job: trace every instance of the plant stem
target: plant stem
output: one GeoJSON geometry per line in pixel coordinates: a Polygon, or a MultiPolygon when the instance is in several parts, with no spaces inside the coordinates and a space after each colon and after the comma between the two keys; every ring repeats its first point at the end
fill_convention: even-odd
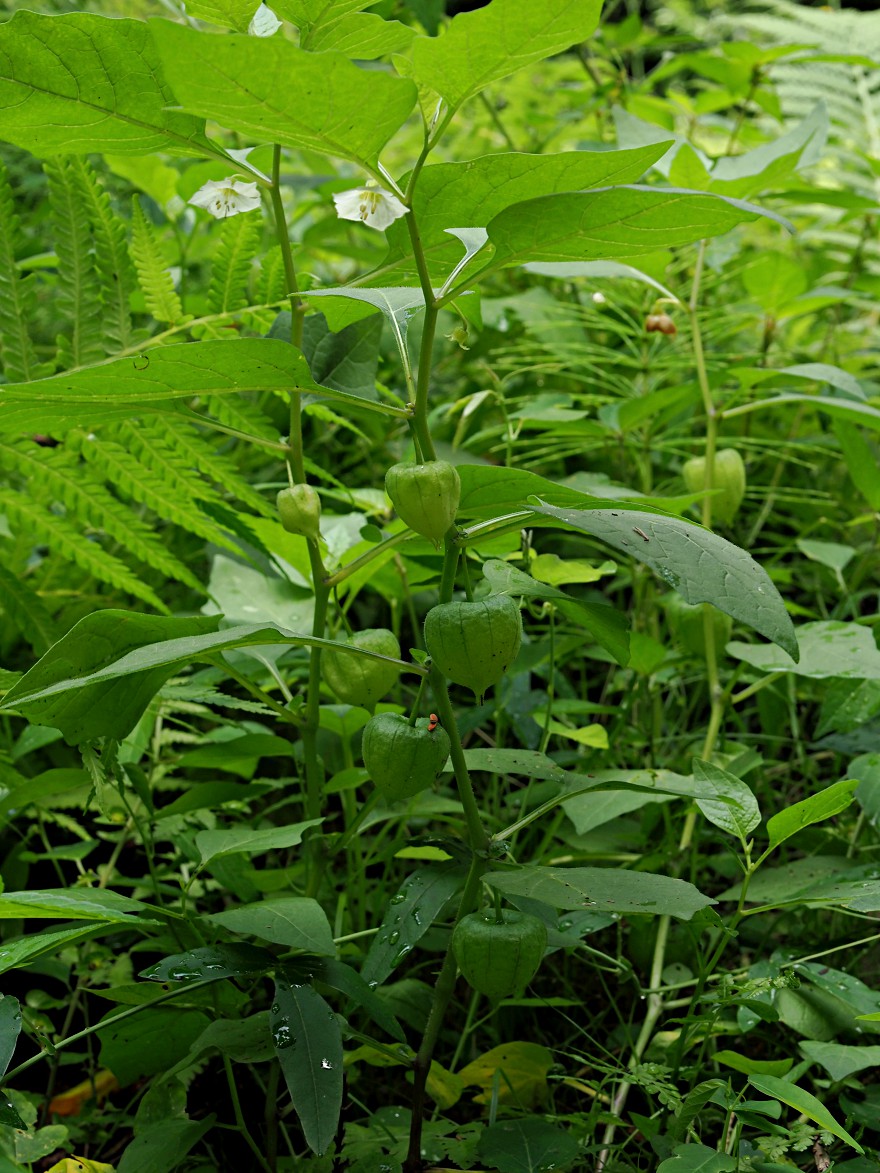
{"type": "Polygon", "coordinates": [[[267,1173],[273,1173],[272,1168],[255,1142],[248,1129],[242,1110],[239,1096],[231,1061],[228,1056],[224,1054],[223,1061],[235,1118],[238,1128],[253,1154],[259,1166],[267,1173]]]}

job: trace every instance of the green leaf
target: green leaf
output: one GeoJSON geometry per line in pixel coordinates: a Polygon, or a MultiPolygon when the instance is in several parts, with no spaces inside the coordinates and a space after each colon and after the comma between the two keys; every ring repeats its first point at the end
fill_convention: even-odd
{"type": "Polygon", "coordinates": [[[343,1053],[339,1023],[330,1007],[310,985],[298,985],[279,978],[270,1015],[270,1027],[277,1054],[289,1093],[310,1149],[320,1156],[331,1146],[337,1129],[341,1107],[343,1080],[343,1053]]]}
{"type": "Polygon", "coordinates": [[[543,0],[539,5],[530,0],[495,0],[491,5],[474,12],[462,13],[455,17],[438,38],[419,37],[412,45],[412,62],[415,79],[442,96],[452,111],[488,85],[533,63],[560,52],[590,37],[598,24],[602,0],[543,0]]]}
{"type": "Polygon", "coordinates": [[[205,918],[233,932],[258,937],[272,943],[285,945],[304,952],[335,957],[336,951],[331,928],[323,909],[314,899],[303,897],[280,897],[253,904],[234,907],[205,918]]]}
{"type": "Polygon", "coordinates": [[[300,962],[285,962],[285,972],[291,977],[301,972],[306,980],[314,979],[342,993],[367,1013],[372,1020],[396,1040],[405,1043],[405,1037],[396,1018],[358,972],[342,962],[326,957],[307,958],[300,962]]]}
{"type": "Polygon", "coordinates": [[[799,660],[795,663],[786,653],[775,648],[732,641],[727,647],[728,654],[742,660],[765,673],[789,672],[802,676],[820,679],[835,677],[843,679],[880,679],[880,656],[871,629],[859,624],[840,621],[819,621],[798,626],[796,633],[800,654],[799,660]]]}
{"type": "Polygon", "coordinates": [[[186,7],[187,16],[215,24],[245,34],[258,5],[254,0],[187,0],[186,7]]]}
{"type": "Polygon", "coordinates": [[[156,912],[155,908],[109,890],[74,888],[69,890],[54,889],[3,893],[0,897],[0,920],[33,919],[83,919],[117,923],[140,924],[156,924],[154,920],[143,919],[140,914],[156,912]]]}
{"type": "Polygon", "coordinates": [[[296,846],[301,843],[304,832],[322,823],[324,819],[318,818],[286,826],[255,831],[244,825],[226,830],[200,831],[195,838],[196,846],[200,853],[200,865],[204,866],[212,860],[224,856],[243,853],[255,855],[296,846]]]}
{"type": "Polygon", "coordinates": [[[490,269],[536,262],[578,261],[590,259],[623,259],[724,234],[743,221],[754,220],[762,211],[753,206],[708,195],[679,190],[631,186],[623,186],[590,192],[550,195],[511,206],[492,219],[487,226],[489,240],[495,247],[490,269]]]}
{"type": "Polygon", "coordinates": [[[9,994],[0,996],[0,1080],[5,1074],[13,1055],[22,1026],[22,1014],[19,1000],[9,994]]]}
{"type": "Polygon", "coordinates": [[[244,943],[220,943],[216,945],[197,948],[184,953],[173,955],[140,972],[139,976],[146,980],[163,982],[168,981],[181,982],[219,980],[226,978],[257,975],[273,967],[277,958],[266,949],[244,943]]]}
{"type": "Polygon", "coordinates": [[[824,1067],[833,1081],[840,1081],[861,1070],[880,1067],[880,1046],[874,1045],[851,1046],[830,1042],[804,1041],[799,1044],[800,1049],[806,1057],[824,1067]]]}
{"type": "MultiPolygon", "coordinates": [[[[678,301],[674,293],[652,277],[638,269],[628,265],[611,261],[585,261],[585,262],[531,263],[523,266],[526,271],[540,275],[569,281],[578,278],[596,279],[611,278],[634,280],[649,286],[665,297],[678,301]]],[[[636,402],[641,403],[642,397],[636,402]]],[[[615,400],[614,406],[618,406],[615,400]]]]}
{"type": "Polygon", "coordinates": [[[817,1123],[823,1128],[844,1141],[861,1154],[865,1152],[856,1140],[838,1123],[827,1109],[809,1092],[782,1078],[771,1076],[749,1075],[749,1081],[759,1092],[777,1099],[817,1123]]]}
{"type": "Polygon", "coordinates": [[[700,893],[692,884],[679,879],[655,874],[607,868],[564,868],[524,866],[511,871],[495,872],[487,876],[487,882],[504,893],[529,897],[562,909],[589,909],[600,912],[643,913],[673,916],[688,921],[698,911],[718,902],[700,893]]]}
{"type": "Polygon", "coordinates": [[[483,572],[494,593],[505,593],[518,597],[536,598],[554,601],[569,618],[585,625],[599,644],[612,654],[619,664],[626,666],[629,660],[629,632],[626,617],[612,607],[574,598],[554,587],[542,583],[510,564],[496,559],[491,559],[483,564],[483,572]]]}
{"type": "Polygon", "coordinates": [[[373,939],[360,974],[371,988],[382,984],[412,950],[448,902],[463,885],[466,870],[455,863],[447,866],[420,868],[405,880],[399,891],[390,901],[378,933],[373,939]]]}
{"type": "Polygon", "coordinates": [[[794,1060],[790,1058],[777,1060],[758,1060],[727,1049],[718,1051],[714,1055],[714,1060],[743,1074],[767,1074],[777,1076],[782,1076],[788,1073],[794,1064],[794,1060]]]}
{"type": "Polygon", "coordinates": [[[49,17],[21,10],[0,27],[0,137],[38,155],[77,154],[106,151],[120,155],[166,151],[189,155],[221,155],[205,138],[203,121],[175,110],[176,99],[166,83],[146,22],[105,17],[83,12],[49,17]]]}
{"type": "Polygon", "coordinates": [[[657,1168],[657,1173],[728,1173],[738,1167],[735,1159],[701,1144],[692,1143],[676,1145],[674,1150],[675,1156],[662,1161],[657,1168]]]}
{"type": "MultiPolygon", "coordinates": [[[[122,1086],[127,1086],[142,1078],[165,1071],[185,1055],[211,1020],[200,1011],[161,1007],[151,1007],[129,1017],[112,1023],[97,1031],[101,1045],[100,1062],[112,1071],[122,1086]]],[[[109,1017],[114,1016],[118,1011],[110,1010],[109,1017]]]]}
{"type": "Polygon", "coordinates": [[[590,534],[646,564],[690,603],[710,602],[736,620],[756,630],[793,657],[798,656],[798,645],[793,626],[779,593],[764,570],[743,550],[715,534],[678,518],[664,517],[644,512],[613,509],[573,510],[542,504],[531,507],[535,514],[559,520],[566,527],[590,534]]]}
{"type": "Polygon", "coordinates": [[[23,577],[13,573],[0,561],[0,589],[2,593],[4,614],[17,628],[38,655],[44,654],[57,638],[57,630],[53,619],[39,595],[33,591],[23,577]]]}
{"type": "Polygon", "coordinates": [[[695,800],[700,811],[710,822],[745,842],[748,835],[761,821],[761,814],[756,800],[750,788],[738,778],[710,762],[695,757],[693,767],[695,780],[702,784],[699,796],[695,800]],[[707,792],[713,793],[713,797],[708,797],[707,792]]]}
{"type": "Polygon", "coordinates": [[[167,1173],[178,1166],[206,1133],[210,1131],[216,1120],[216,1115],[211,1114],[203,1119],[169,1118],[149,1125],[137,1134],[123,1153],[116,1173],[167,1173]]]}
{"type": "Polygon", "coordinates": [[[31,932],[22,937],[6,939],[0,949],[0,973],[15,969],[26,967],[31,961],[50,953],[59,952],[67,946],[72,945],[108,930],[108,925],[114,922],[108,922],[103,925],[89,925],[51,929],[36,933],[31,932]]]}
{"type": "Polygon", "coordinates": [[[153,20],[149,23],[169,81],[177,99],[186,109],[261,142],[272,141],[295,149],[316,151],[352,161],[369,170],[374,170],[380,150],[411,113],[417,96],[413,83],[377,70],[361,70],[340,53],[308,53],[280,37],[265,39],[230,34],[218,37],[163,20],[153,20]]]}
{"type": "Polygon", "coordinates": [[[770,842],[768,850],[772,850],[807,826],[827,820],[845,810],[851,804],[858,783],[857,779],[844,779],[809,797],[785,809],[768,820],[767,827],[770,842]]]}
{"type": "MultiPolygon", "coordinates": [[[[485,227],[498,214],[513,204],[556,193],[619,183],[636,182],[667,146],[662,144],[621,151],[587,151],[540,155],[511,152],[484,156],[471,160],[428,165],[422,170],[415,187],[412,207],[419,226],[419,235],[432,273],[446,275],[458,263],[459,250],[447,233],[454,226],[485,227]]],[[[411,253],[409,233],[405,221],[399,220],[385,232],[390,251],[386,263],[409,257],[411,253]]]]}
{"type": "Polygon", "coordinates": [[[351,13],[342,17],[334,23],[311,29],[301,45],[311,52],[333,50],[359,60],[370,60],[395,53],[405,53],[415,36],[416,31],[396,20],[386,20],[374,13],[351,13]]]}
{"type": "Polygon", "coordinates": [[[72,744],[105,736],[122,739],[129,733],[154,694],[173,672],[175,663],[154,664],[146,663],[134,670],[128,687],[122,691],[108,679],[88,684],[82,679],[98,671],[110,661],[123,660],[138,649],[163,640],[176,640],[206,632],[217,631],[218,617],[165,618],[111,610],[85,616],[2,698],[5,706],[18,709],[36,724],[51,724],[60,729],[72,744]],[[66,681],[68,688],[56,696],[58,683],[66,681]],[[31,699],[33,694],[47,692],[45,699],[31,699]]]}
{"type": "Polygon", "coordinates": [[[527,1117],[494,1124],[482,1130],[476,1152],[482,1163],[503,1173],[542,1173],[550,1169],[566,1170],[579,1155],[580,1147],[574,1135],[542,1117],[527,1117]]]}

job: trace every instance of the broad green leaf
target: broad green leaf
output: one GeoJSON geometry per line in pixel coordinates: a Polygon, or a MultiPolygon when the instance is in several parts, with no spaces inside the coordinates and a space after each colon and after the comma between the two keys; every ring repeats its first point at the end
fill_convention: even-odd
{"type": "Polygon", "coordinates": [[[793,657],[798,655],[798,646],[793,626],[779,593],[764,570],[743,550],[715,534],[681,519],[640,512],[614,509],[570,510],[543,504],[531,507],[536,515],[555,519],[568,528],[591,534],[619,550],[646,564],[690,603],[710,602],[736,620],[756,630],[793,657]]]}
{"type": "Polygon", "coordinates": [[[839,367],[828,363],[802,363],[779,368],[745,368],[737,370],[736,377],[742,386],[748,387],[768,383],[773,385],[793,379],[821,384],[829,384],[842,392],[846,397],[863,403],[868,397],[860,382],[853,375],[839,367]]]}
{"type": "Polygon", "coordinates": [[[322,391],[311,375],[306,360],[296,347],[275,339],[237,339],[233,340],[210,340],[149,349],[140,354],[25,383],[4,385],[0,390],[0,402],[5,410],[21,402],[63,407],[75,404],[156,404],[197,395],[229,395],[247,391],[292,390],[322,391]]]}
{"type": "Polygon", "coordinates": [[[629,659],[629,637],[628,626],[625,616],[610,606],[573,598],[557,588],[542,583],[510,564],[497,559],[491,559],[483,564],[483,572],[492,587],[493,593],[506,593],[515,596],[552,600],[571,619],[586,626],[598,643],[613,655],[620,665],[626,666],[629,659]]]}
{"type": "MultiPolygon", "coordinates": [[[[24,713],[32,723],[58,727],[72,743],[108,736],[121,739],[130,732],[158,689],[179,665],[212,658],[216,654],[234,649],[278,644],[310,646],[340,650],[337,642],[287,631],[273,624],[242,625],[216,632],[218,617],[167,619],[111,610],[94,613],[80,621],[5,696],[0,707],[24,713]],[[135,687],[121,690],[113,683],[123,677],[135,677],[135,687]]],[[[346,653],[387,660],[375,653],[346,648],[346,653]]],[[[415,667],[391,660],[413,671],[415,667]]]]}
{"type": "Polygon", "coordinates": [[[832,1080],[840,1081],[857,1072],[869,1068],[880,1068],[880,1046],[874,1045],[851,1046],[829,1042],[805,1041],[799,1044],[800,1049],[805,1056],[825,1068],[832,1080]]]}
{"type": "Polygon", "coordinates": [[[0,995],[0,1080],[5,1074],[14,1053],[23,1020],[19,1001],[12,995],[0,995]]]}
{"type": "Polygon", "coordinates": [[[710,822],[745,842],[748,835],[761,821],[761,815],[755,796],[747,785],[738,778],[710,762],[694,758],[694,779],[703,786],[695,801],[700,811],[710,822]]]}
{"type": "Polygon", "coordinates": [[[341,1107],[343,1080],[343,1054],[340,1029],[335,1013],[310,985],[300,985],[278,978],[270,1017],[270,1027],[277,1054],[289,1093],[310,1149],[320,1156],[331,1146],[337,1129],[341,1107]]]}
{"type": "Polygon", "coordinates": [[[239,32],[246,33],[259,4],[259,0],[186,0],[186,12],[187,16],[239,32]]]}
{"type": "Polygon", "coordinates": [[[251,976],[264,972],[275,964],[275,956],[265,949],[244,943],[220,943],[216,945],[203,947],[167,957],[158,963],[142,971],[139,976],[146,980],[163,982],[167,981],[182,982],[218,980],[230,977],[251,976]]]}
{"type": "Polygon", "coordinates": [[[739,155],[728,155],[717,160],[712,167],[709,190],[736,197],[750,197],[764,191],[777,190],[787,184],[798,168],[817,162],[821,156],[829,127],[828,112],[824,102],[819,102],[802,122],[770,142],[739,155]]]}
{"type": "Polygon", "coordinates": [[[564,800],[563,808],[579,834],[585,834],[613,818],[640,808],[650,802],[668,802],[674,797],[694,798],[695,792],[694,779],[666,770],[607,770],[593,772],[589,777],[582,775],[568,776],[567,789],[585,789],[587,781],[591,787],[589,791],[564,800]]]}
{"type": "Polygon", "coordinates": [[[233,34],[217,37],[162,20],[150,24],[171,88],[184,108],[261,142],[272,141],[295,149],[316,151],[353,161],[368,170],[374,169],[380,150],[409,115],[417,98],[413,83],[377,70],[363,71],[340,53],[309,53],[278,37],[267,40],[233,34]]]}
{"type": "Polygon", "coordinates": [[[269,1011],[260,1011],[243,1019],[215,1019],[190,1047],[190,1055],[194,1056],[214,1047],[237,1063],[265,1062],[274,1058],[274,1049],[269,1028],[269,1011]]]}
{"type": "Polygon", "coordinates": [[[510,871],[496,872],[487,877],[487,882],[502,892],[540,900],[556,908],[581,910],[585,908],[600,912],[643,913],[672,916],[687,921],[699,910],[716,903],[688,882],[667,876],[619,869],[582,867],[566,868],[523,866],[510,871]]]}
{"type": "Polygon", "coordinates": [[[803,266],[786,254],[771,249],[758,254],[744,270],[742,280],[747,291],[766,314],[777,316],[783,307],[808,288],[808,278],[803,266]]]}
{"type": "Polygon", "coordinates": [[[327,917],[320,905],[312,898],[291,896],[263,900],[257,903],[230,908],[205,918],[233,932],[261,938],[272,943],[285,945],[304,952],[335,957],[336,949],[327,917]]]}
{"type": "Polygon", "coordinates": [[[0,800],[0,821],[13,812],[20,812],[32,804],[50,809],[53,804],[49,800],[57,796],[69,795],[71,791],[87,791],[90,784],[85,770],[69,768],[54,768],[32,778],[23,779],[0,800]]]}
{"type": "Polygon", "coordinates": [[[285,18],[298,26],[301,32],[305,29],[325,28],[342,19],[347,15],[372,6],[373,0],[275,0],[271,6],[278,16],[285,18]]]}
{"type": "MultiPolygon", "coordinates": [[[[147,1008],[139,1013],[100,1028],[97,1033],[101,1044],[100,1062],[112,1071],[122,1086],[127,1086],[142,1078],[165,1071],[185,1055],[211,1020],[203,1013],[189,1008],[185,1010],[160,1006],[147,1008]]],[[[109,1016],[114,1016],[118,1011],[111,1010],[109,1016]]]]}
{"type": "Polygon", "coordinates": [[[880,512],[880,470],[871,445],[859,429],[851,423],[839,419],[833,427],[844,458],[849,476],[874,512],[880,512]]]}
{"type": "Polygon", "coordinates": [[[0,27],[0,137],[39,155],[102,152],[124,155],[168,151],[181,154],[215,156],[223,154],[205,138],[203,121],[172,108],[178,103],[166,82],[146,22],[112,18],[82,12],[48,17],[21,10],[0,27]]]}
{"type": "Polygon", "coordinates": [[[213,1126],[217,1116],[211,1114],[203,1119],[191,1120],[185,1117],[170,1118],[149,1125],[137,1134],[123,1153],[117,1168],[117,1173],[165,1173],[169,1170],[177,1168],[187,1155],[213,1126]]]}
{"type": "Polygon", "coordinates": [[[244,825],[226,830],[200,831],[195,838],[196,846],[200,853],[200,863],[203,867],[212,860],[223,856],[246,853],[250,856],[297,846],[302,840],[303,834],[312,827],[320,825],[323,820],[319,818],[305,821],[283,827],[270,828],[265,830],[254,830],[244,825]]]}
{"type": "Polygon", "coordinates": [[[416,80],[442,96],[452,111],[491,83],[586,39],[596,30],[602,0],[543,0],[539,5],[530,0],[494,0],[491,4],[477,11],[458,14],[438,38],[419,37],[412,45],[412,65],[416,80]]]}
{"type": "Polygon", "coordinates": [[[372,1020],[396,1040],[405,1043],[405,1038],[397,1020],[382,1000],[364,980],[360,973],[344,963],[329,957],[316,957],[297,962],[285,962],[285,972],[289,977],[301,972],[307,980],[314,979],[342,993],[365,1011],[372,1020]]]}
{"type": "Polygon", "coordinates": [[[154,920],[145,919],[139,914],[156,912],[156,908],[112,891],[102,889],[72,888],[68,890],[60,889],[45,889],[32,891],[6,892],[0,895],[0,920],[31,919],[80,919],[133,924],[156,924],[154,920]]]}
{"type": "Polygon", "coordinates": [[[66,947],[108,931],[108,925],[114,922],[107,922],[102,925],[90,925],[48,929],[42,932],[30,932],[23,936],[6,940],[0,948],[0,973],[25,967],[32,961],[47,954],[58,952],[66,947]]]}
{"type": "Polygon", "coordinates": [[[35,724],[55,724],[72,744],[107,736],[122,739],[129,733],[154,694],[173,672],[174,662],[161,664],[144,663],[131,671],[134,677],[123,691],[106,679],[89,683],[87,679],[110,662],[124,660],[138,649],[166,639],[175,642],[203,633],[216,631],[219,620],[213,617],[170,618],[109,610],[85,616],[4,696],[3,706],[20,710],[35,724]],[[68,688],[56,696],[57,683],[65,681],[68,688]],[[32,699],[33,694],[45,693],[45,699],[32,699]]]}
{"type": "Polygon", "coordinates": [[[761,1093],[775,1098],[817,1123],[824,1129],[846,1142],[859,1153],[864,1153],[863,1148],[835,1119],[815,1096],[785,1079],[773,1076],[749,1075],[749,1082],[761,1093]]]}
{"type": "Polygon", "coordinates": [[[528,263],[609,259],[619,260],[724,234],[742,222],[755,219],[762,211],[753,206],[715,196],[670,189],[623,186],[588,192],[550,195],[508,207],[489,222],[486,230],[495,249],[490,265],[491,270],[528,263]]]}
{"type": "Polygon", "coordinates": [[[396,20],[386,20],[376,14],[359,12],[345,15],[335,22],[314,28],[301,43],[302,47],[312,52],[333,50],[359,60],[371,60],[392,54],[405,52],[416,35],[416,31],[396,20]]]}
{"type": "Polygon", "coordinates": [[[390,901],[378,933],[373,939],[361,970],[361,976],[370,986],[381,985],[412,950],[414,946],[428,930],[443,908],[464,883],[465,869],[455,864],[445,866],[420,868],[405,880],[398,892],[390,901]]]}
{"type": "Polygon", "coordinates": [[[650,276],[638,269],[628,265],[611,261],[583,261],[585,262],[531,263],[523,266],[526,271],[539,275],[566,280],[581,278],[591,279],[614,278],[635,280],[654,288],[657,292],[675,302],[679,300],[673,292],[650,276]]]}
{"type": "Polygon", "coordinates": [[[794,1064],[794,1060],[790,1058],[777,1060],[758,1060],[727,1049],[714,1052],[714,1060],[743,1074],[767,1074],[777,1076],[782,1076],[788,1073],[794,1064]]]}
{"type": "Polygon", "coordinates": [[[497,1123],[482,1130],[476,1153],[483,1163],[506,1173],[541,1173],[551,1169],[566,1170],[581,1152],[576,1136],[543,1117],[532,1116],[497,1123]]]}
{"type": "Polygon", "coordinates": [[[674,1151],[676,1155],[663,1161],[657,1166],[657,1173],[729,1173],[737,1168],[737,1163],[734,1158],[698,1143],[676,1145],[674,1151]]]}
{"type": "Polygon", "coordinates": [[[862,625],[835,620],[814,622],[799,626],[796,631],[797,642],[800,649],[800,658],[796,663],[787,655],[787,651],[761,645],[752,645],[734,641],[727,645],[728,654],[749,664],[763,672],[788,672],[816,679],[836,677],[843,679],[880,679],[880,656],[871,629],[862,625]]]}
{"type": "Polygon", "coordinates": [[[837,419],[860,425],[875,431],[880,431],[880,411],[868,404],[854,399],[842,398],[838,399],[804,394],[784,394],[760,399],[747,406],[749,412],[768,409],[774,412],[777,408],[792,405],[804,405],[837,419]]]}
{"type": "MultiPolygon", "coordinates": [[[[458,251],[446,233],[453,227],[485,227],[494,217],[512,204],[556,193],[619,183],[636,182],[665,149],[665,144],[621,151],[575,151],[557,154],[539,155],[513,152],[482,156],[472,160],[434,164],[424,167],[414,189],[412,206],[419,228],[419,234],[432,274],[446,275],[458,262],[458,251]]],[[[389,253],[386,263],[410,256],[411,246],[406,224],[401,219],[387,230],[389,253]]]]}
{"type": "Polygon", "coordinates": [[[769,850],[772,850],[807,826],[827,820],[846,809],[853,799],[858,780],[854,779],[844,779],[809,797],[785,809],[768,820],[769,850]]]}

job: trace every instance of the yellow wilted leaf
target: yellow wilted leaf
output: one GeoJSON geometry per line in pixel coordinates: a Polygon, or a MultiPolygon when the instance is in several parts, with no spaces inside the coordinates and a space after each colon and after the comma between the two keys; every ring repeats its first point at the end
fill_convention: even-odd
{"type": "Polygon", "coordinates": [[[85,1158],[67,1157],[58,1162],[49,1169],[46,1173],[114,1173],[114,1166],[107,1164],[90,1160],[85,1158]]]}
{"type": "Polygon", "coordinates": [[[460,1076],[451,1072],[435,1061],[432,1061],[426,1083],[426,1090],[428,1094],[442,1110],[446,1110],[454,1105],[460,1099],[465,1085],[460,1076]]]}
{"type": "MultiPolygon", "coordinates": [[[[103,1099],[112,1091],[118,1090],[119,1085],[113,1073],[107,1069],[102,1069],[95,1074],[94,1079],[87,1079],[70,1089],[55,1096],[49,1104],[49,1112],[62,1116],[78,1115],[84,1103],[92,1098],[103,1099]]],[[[87,1164],[80,1167],[91,1173],[91,1166],[87,1164]]]]}
{"type": "Polygon", "coordinates": [[[490,1102],[497,1073],[499,1102],[514,1103],[531,1109],[546,1100],[548,1093],[546,1076],[553,1064],[552,1054],[548,1048],[529,1042],[513,1042],[496,1047],[487,1052],[458,1072],[459,1077],[465,1085],[478,1085],[484,1089],[474,1100],[478,1103],[490,1102]]]}

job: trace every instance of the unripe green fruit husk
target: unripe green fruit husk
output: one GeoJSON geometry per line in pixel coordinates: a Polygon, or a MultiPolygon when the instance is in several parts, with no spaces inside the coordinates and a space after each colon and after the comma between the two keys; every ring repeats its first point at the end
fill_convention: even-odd
{"type": "MultiPolygon", "coordinates": [[[[706,642],[703,604],[692,605],[688,603],[678,595],[670,595],[666,602],[667,617],[671,632],[683,649],[701,658],[706,659],[706,642]]],[[[731,617],[712,606],[711,617],[716,654],[722,653],[730,639],[733,625],[731,617]]]]}
{"type": "MultiPolygon", "coordinates": [[[[341,702],[370,709],[389,691],[398,678],[399,668],[381,661],[340,651],[325,650],[322,657],[323,678],[341,702]]],[[[400,660],[400,646],[394,634],[389,629],[364,629],[341,643],[400,660]]]]}
{"type": "Polygon", "coordinates": [[[538,970],[548,943],[547,928],[541,920],[529,914],[505,909],[502,913],[503,923],[498,923],[495,912],[473,913],[464,917],[455,927],[452,937],[452,948],[460,970],[472,988],[496,1002],[506,997],[519,996],[538,970]]]}
{"type": "Polygon", "coordinates": [[[484,599],[472,602],[452,602],[436,606],[427,613],[424,631],[426,648],[432,660],[446,678],[471,689],[480,701],[490,686],[498,683],[517,656],[522,638],[522,622],[518,604],[509,595],[491,595],[484,599]]]}
{"type": "Polygon", "coordinates": [[[429,721],[421,717],[413,727],[403,715],[383,713],[371,718],[364,729],[362,747],[364,763],[376,787],[388,801],[397,801],[412,797],[431,786],[443,770],[450,752],[450,740],[444,729],[438,725],[431,729],[429,721]]]}
{"type": "MultiPolygon", "coordinates": [[[[735,449],[719,449],[715,454],[713,469],[713,490],[721,490],[712,497],[712,511],[714,519],[723,524],[729,524],[736,514],[744,496],[746,485],[746,477],[745,468],[741,457],[735,449]]],[[[706,462],[704,457],[697,457],[686,462],[682,470],[683,479],[690,492],[700,492],[706,488],[706,462]]]]}
{"type": "Polygon", "coordinates": [[[433,461],[422,464],[406,462],[396,464],[387,471],[385,479],[386,491],[398,515],[416,533],[429,539],[438,546],[455,519],[459,504],[461,487],[459,475],[454,466],[444,461],[433,461]]]}
{"type": "Polygon", "coordinates": [[[310,484],[300,483],[279,491],[276,500],[281,524],[287,532],[315,540],[320,536],[320,528],[321,506],[318,494],[310,484]]]}

